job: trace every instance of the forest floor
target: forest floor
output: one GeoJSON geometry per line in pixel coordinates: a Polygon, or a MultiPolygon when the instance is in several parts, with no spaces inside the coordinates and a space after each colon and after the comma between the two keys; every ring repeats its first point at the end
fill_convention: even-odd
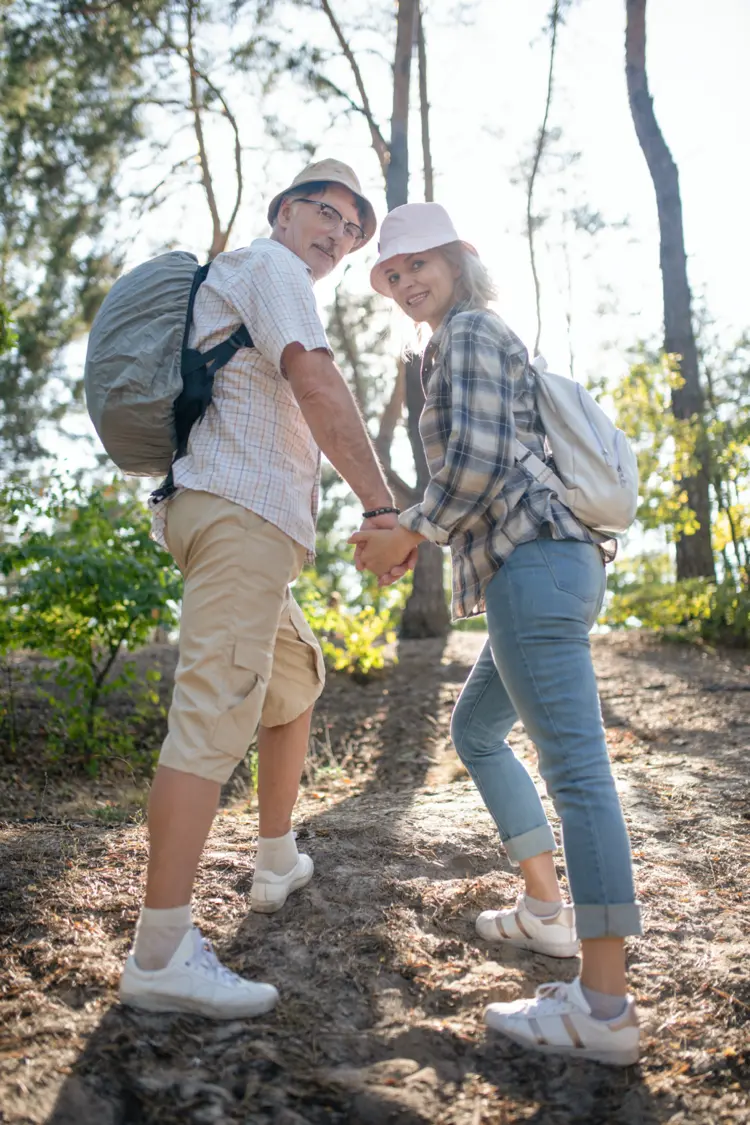
{"type": "MultiPolygon", "coordinates": [[[[202,862],[195,899],[197,921],[231,969],[275,983],[283,997],[276,1011],[260,1019],[217,1024],[191,1017],[141,1014],[118,1006],[116,988],[139,908],[146,857],[143,786],[105,780],[76,784],[34,769],[33,757],[0,768],[0,1121],[5,1125],[453,1125],[652,1125],[747,1125],[750,1106],[750,657],[664,643],[636,632],[593,639],[610,753],[632,838],[638,894],[645,908],[646,935],[630,943],[629,968],[643,1023],[642,1063],[624,1071],[527,1053],[483,1027],[485,1003],[531,994],[542,981],[574,978],[578,964],[484,944],[472,928],[478,911],[513,902],[519,883],[498,845],[494,826],[449,743],[449,713],[485,637],[477,633],[453,633],[446,642],[405,642],[383,676],[362,685],[334,675],[318,707],[309,770],[294,822],[299,844],[316,860],[315,880],[272,917],[247,911],[258,819],[240,792],[228,793],[202,862]]],[[[143,659],[171,674],[176,653],[166,645],[148,651],[143,659]]],[[[534,751],[520,727],[510,736],[517,752],[536,770],[534,751]]]]}

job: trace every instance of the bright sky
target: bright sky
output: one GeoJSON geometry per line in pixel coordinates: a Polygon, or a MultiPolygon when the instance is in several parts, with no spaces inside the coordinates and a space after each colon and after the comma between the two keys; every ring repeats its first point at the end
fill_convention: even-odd
{"type": "MultiPolygon", "coordinates": [[[[539,205],[562,209],[562,192],[572,205],[586,203],[612,223],[628,219],[628,229],[610,230],[593,239],[578,234],[571,243],[572,335],[579,379],[603,370],[614,376],[625,371],[627,347],[642,339],[659,341],[662,313],[656,209],[652,185],[630,116],[624,72],[625,0],[579,0],[559,34],[555,96],[550,126],[563,128],[558,150],[582,153],[573,170],[549,174],[539,182],[539,205]]],[[[450,15],[454,0],[430,0],[426,21],[436,198],[448,208],[461,235],[475,244],[500,284],[499,312],[531,347],[535,330],[532,282],[523,230],[525,202],[522,188],[512,183],[514,167],[529,149],[544,110],[549,41],[541,33],[551,0],[530,0],[513,4],[476,0],[463,24],[450,15]]],[[[750,8],[748,0],[649,0],[647,14],[649,79],[657,116],[680,172],[690,278],[695,299],[705,301],[729,340],[748,324],[746,264],[750,257],[750,227],[745,218],[750,162],[748,139],[750,8]]],[[[308,105],[290,81],[272,107],[307,139],[321,138],[316,156],[334,155],[354,165],[379,214],[385,211],[382,181],[363,118],[341,116],[331,129],[329,109],[308,105]]],[[[565,324],[568,282],[557,227],[549,223],[539,235],[544,309],[542,349],[552,369],[568,370],[568,346],[565,324]]],[[[164,237],[204,255],[210,237],[199,189],[163,212],[132,242],[131,265],[156,250],[164,237]]],[[[247,158],[249,189],[231,246],[268,232],[260,205],[291,179],[303,161],[278,152],[265,162],[247,158]]],[[[360,55],[378,119],[386,133],[391,98],[386,65],[363,49],[379,45],[373,36],[360,31],[352,43],[360,55]]],[[[293,36],[333,45],[324,15],[312,12],[295,17],[293,36]]],[[[421,199],[422,188],[418,114],[413,115],[411,199],[421,199]]],[[[334,0],[333,7],[343,21],[374,7],[363,0],[334,0]]],[[[366,288],[369,267],[377,252],[373,241],[357,262],[353,284],[366,288]]],[[[331,67],[330,77],[352,89],[344,61],[331,67]]],[[[252,145],[252,109],[242,116],[252,145]]],[[[318,287],[321,305],[331,292],[329,283],[318,287]]],[[[79,445],[68,454],[78,464],[84,456],[79,445]]],[[[80,364],[83,351],[72,349],[71,363],[80,364]]]]}

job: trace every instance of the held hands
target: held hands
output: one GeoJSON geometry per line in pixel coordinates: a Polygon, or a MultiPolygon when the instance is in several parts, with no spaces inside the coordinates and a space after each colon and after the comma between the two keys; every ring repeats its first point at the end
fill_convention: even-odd
{"type": "Polygon", "coordinates": [[[355,564],[358,570],[368,569],[378,577],[380,586],[389,585],[401,577],[416,565],[418,546],[423,537],[400,526],[393,515],[379,517],[364,522],[360,531],[350,537],[349,542],[355,544],[355,564]],[[390,526],[384,527],[381,521],[392,520],[390,526]]]}

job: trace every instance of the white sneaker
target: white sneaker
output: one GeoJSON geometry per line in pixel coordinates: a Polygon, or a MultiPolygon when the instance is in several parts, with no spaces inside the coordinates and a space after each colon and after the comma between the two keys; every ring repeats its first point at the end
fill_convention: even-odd
{"type": "Polygon", "coordinates": [[[290,893],[307,885],[311,880],[314,870],[313,860],[307,854],[299,854],[297,863],[287,874],[280,876],[268,870],[256,871],[250,893],[250,907],[253,912],[272,913],[283,907],[290,893]]]}
{"type": "Polygon", "coordinates": [[[196,927],[186,933],[168,965],[162,970],[144,971],[138,966],[132,953],[127,960],[120,983],[120,1000],[126,1005],[152,1012],[187,1012],[215,1019],[233,1019],[253,1017],[269,1012],[274,1008],[279,998],[276,988],[269,984],[246,980],[223,966],[214,953],[210,942],[204,939],[196,927]]]}
{"type": "Polygon", "coordinates": [[[514,908],[499,911],[495,910],[484,911],[476,919],[476,929],[480,936],[489,942],[502,943],[559,958],[571,958],[577,956],[580,947],[576,932],[573,906],[561,906],[557,914],[547,918],[540,918],[529,911],[521,894],[514,908]]]}
{"type": "Polygon", "coordinates": [[[594,1019],[577,979],[571,984],[559,982],[539,986],[534,998],[507,1003],[491,1003],[485,1011],[485,1021],[488,1026],[519,1044],[547,1053],[554,1053],[594,1060],[616,1066],[627,1066],[637,1063],[639,1056],[639,1026],[634,998],[627,996],[625,1010],[619,1017],[607,1021],[594,1019]]]}

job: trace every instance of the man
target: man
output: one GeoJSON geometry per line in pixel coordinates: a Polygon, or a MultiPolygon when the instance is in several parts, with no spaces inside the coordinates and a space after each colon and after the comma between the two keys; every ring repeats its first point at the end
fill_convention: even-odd
{"type": "Polygon", "coordinates": [[[310,857],[298,854],[290,823],[308,744],[312,708],[325,682],[321,650],[288,588],[314,550],[321,449],[364,505],[365,526],[395,527],[397,512],[353,398],[333,361],[311,287],[372,238],[377,220],[353,170],[336,160],[323,160],[307,167],[268,207],[271,237],[255,240],[249,247],[218,256],[197,296],[189,345],[205,351],[245,323],[255,347],[243,349],[217,375],[211,408],[191,433],[187,454],[174,463],[175,493],[154,508],[154,534],[173,554],[185,578],[179,654],[167,734],[152,787],[148,815],[150,850],[145,903],[121,984],[122,1002],[153,1011],[188,1011],[219,1019],[253,1016],[271,1010],[279,997],[273,985],[241,979],[223,966],[192,924],[190,903],[196,869],[217,808],[220,789],[244,755],[258,725],[259,841],[249,907],[266,913],[281,909],[290,893],[308,884],[314,870],[310,857]]]}

